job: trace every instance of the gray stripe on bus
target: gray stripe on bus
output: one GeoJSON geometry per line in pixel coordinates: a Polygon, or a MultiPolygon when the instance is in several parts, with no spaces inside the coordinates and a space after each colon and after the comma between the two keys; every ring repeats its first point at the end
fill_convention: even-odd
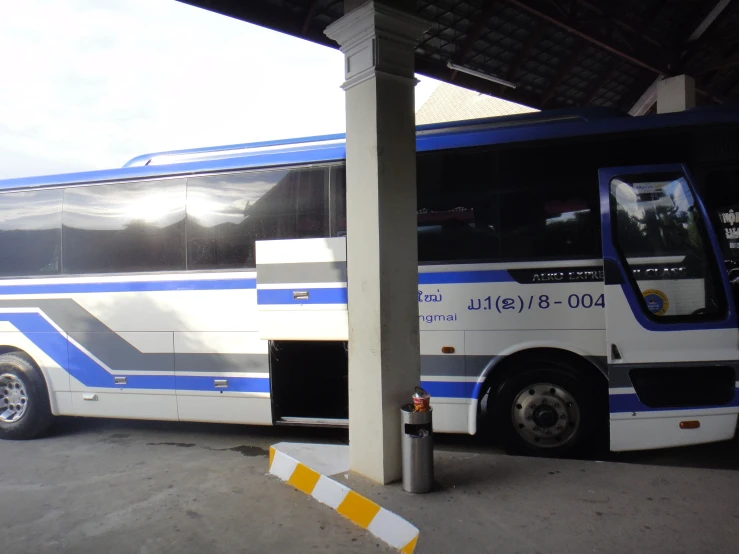
{"type": "MultiPolygon", "coordinates": [[[[142,353],[122,337],[112,330],[72,299],[3,300],[0,303],[0,308],[38,308],[70,337],[113,371],[143,372],[147,371],[175,371],[175,353],[142,353]]],[[[213,354],[184,353],[177,355],[177,364],[187,368],[177,367],[181,371],[216,372],[268,372],[268,358],[266,354],[213,354]]]]}
{"type": "Polygon", "coordinates": [[[118,371],[174,371],[174,354],[165,352],[161,353],[142,353],[115,332],[109,331],[108,332],[90,333],[72,332],[68,333],[69,337],[80,345],[111,369],[118,371]]]}
{"type": "Polygon", "coordinates": [[[347,278],[346,262],[335,261],[330,262],[291,263],[279,264],[257,264],[257,284],[308,283],[323,283],[346,282],[347,278]]]}
{"type": "Polygon", "coordinates": [[[267,354],[240,354],[192,353],[175,353],[175,364],[177,371],[205,373],[226,372],[269,373],[269,360],[267,354]]]}
{"type": "Polygon", "coordinates": [[[421,376],[458,376],[462,377],[466,375],[466,356],[440,355],[421,355],[420,360],[421,376]]]}
{"type": "Polygon", "coordinates": [[[628,373],[631,367],[626,367],[615,365],[611,365],[608,370],[609,382],[609,388],[615,388],[632,387],[633,385],[628,373]]]}

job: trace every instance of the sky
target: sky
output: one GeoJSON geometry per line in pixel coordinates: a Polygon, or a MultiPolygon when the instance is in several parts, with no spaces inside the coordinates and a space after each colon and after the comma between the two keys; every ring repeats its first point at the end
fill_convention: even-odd
{"type": "MultiPolygon", "coordinates": [[[[170,0],[0,0],[0,49],[3,73],[0,79],[0,179],[118,167],[135,156],[149,152],[343,132],[345,128],[342,54],[338,51],[170,0]]],[[[417,109],[430,95],[438,82],[421,76],[415,92],[417,109]]]]}

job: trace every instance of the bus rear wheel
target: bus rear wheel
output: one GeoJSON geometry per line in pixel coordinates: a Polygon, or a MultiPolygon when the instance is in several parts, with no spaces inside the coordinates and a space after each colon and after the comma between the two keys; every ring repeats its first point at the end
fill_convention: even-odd
{"type": "Polygon", "coordinates": [[[40,371],[27,356],[19,352],[14,352],[0,355],[0,439],[22,440],[34,438],[46,430],[53,420],[46,383],[40,371]]]}
{"type": "Polygon", "coordinates": [[[498,389],[494,399],[493,409],[489,412],[493,419],[492,423],[506,451],[513,454],[543,457],[559,457],[574,454],[590,443],[596,428],[596,412],[593,398],[586,379],[577,371],[566,365],[543,360],[531,361],[508,376],[498,389]]]}

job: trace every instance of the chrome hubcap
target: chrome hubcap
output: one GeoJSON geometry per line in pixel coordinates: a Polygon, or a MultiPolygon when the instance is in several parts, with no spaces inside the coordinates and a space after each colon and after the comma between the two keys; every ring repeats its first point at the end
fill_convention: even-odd
{"type": "Polygon", "coordinates": [[[579,409],[573,396],[563,388],[549,383],[537,383],[522,390],[514,399],[511,415],[514,427],[521,437],[529,443],[540,448],[551,448],[563,445],[572,439],[578,429],[580,422],[580,416],[579,409]]]}
{"type": "Polygon", "coordinates": [[[0,421],[10,423],[18,421],[25,413],[28,403],[28,397],[24,383],[16,376],[12,374],[4,374],[0,376],[0,421]]]}

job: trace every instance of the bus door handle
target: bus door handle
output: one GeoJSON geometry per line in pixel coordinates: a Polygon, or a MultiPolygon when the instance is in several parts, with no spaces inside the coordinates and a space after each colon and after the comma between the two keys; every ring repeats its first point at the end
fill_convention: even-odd
{"type": "Polygon", "coordinates": [[[214,379],[214,387],[219,388],[228,388],[228,380],[226,379],[214,379]]]}
{"type": "Polygon", "coordinates": [[[618,347],[615,343],[611,343],[611,356],[612,360],[621,360],[622,356],[618,347]]]}
{"type": "Polygon", "coordinates": [[[119,385],[126,385],[127,383],[127,377],[123,376],[115,376],[114,379],[114,384],[119,385]]]}
{"type": "Polygon", "coordinates": [[[296,300],[308,300],[309,298],[309,292],[307,291],[293,291],[293,299],[296,300]]]}

